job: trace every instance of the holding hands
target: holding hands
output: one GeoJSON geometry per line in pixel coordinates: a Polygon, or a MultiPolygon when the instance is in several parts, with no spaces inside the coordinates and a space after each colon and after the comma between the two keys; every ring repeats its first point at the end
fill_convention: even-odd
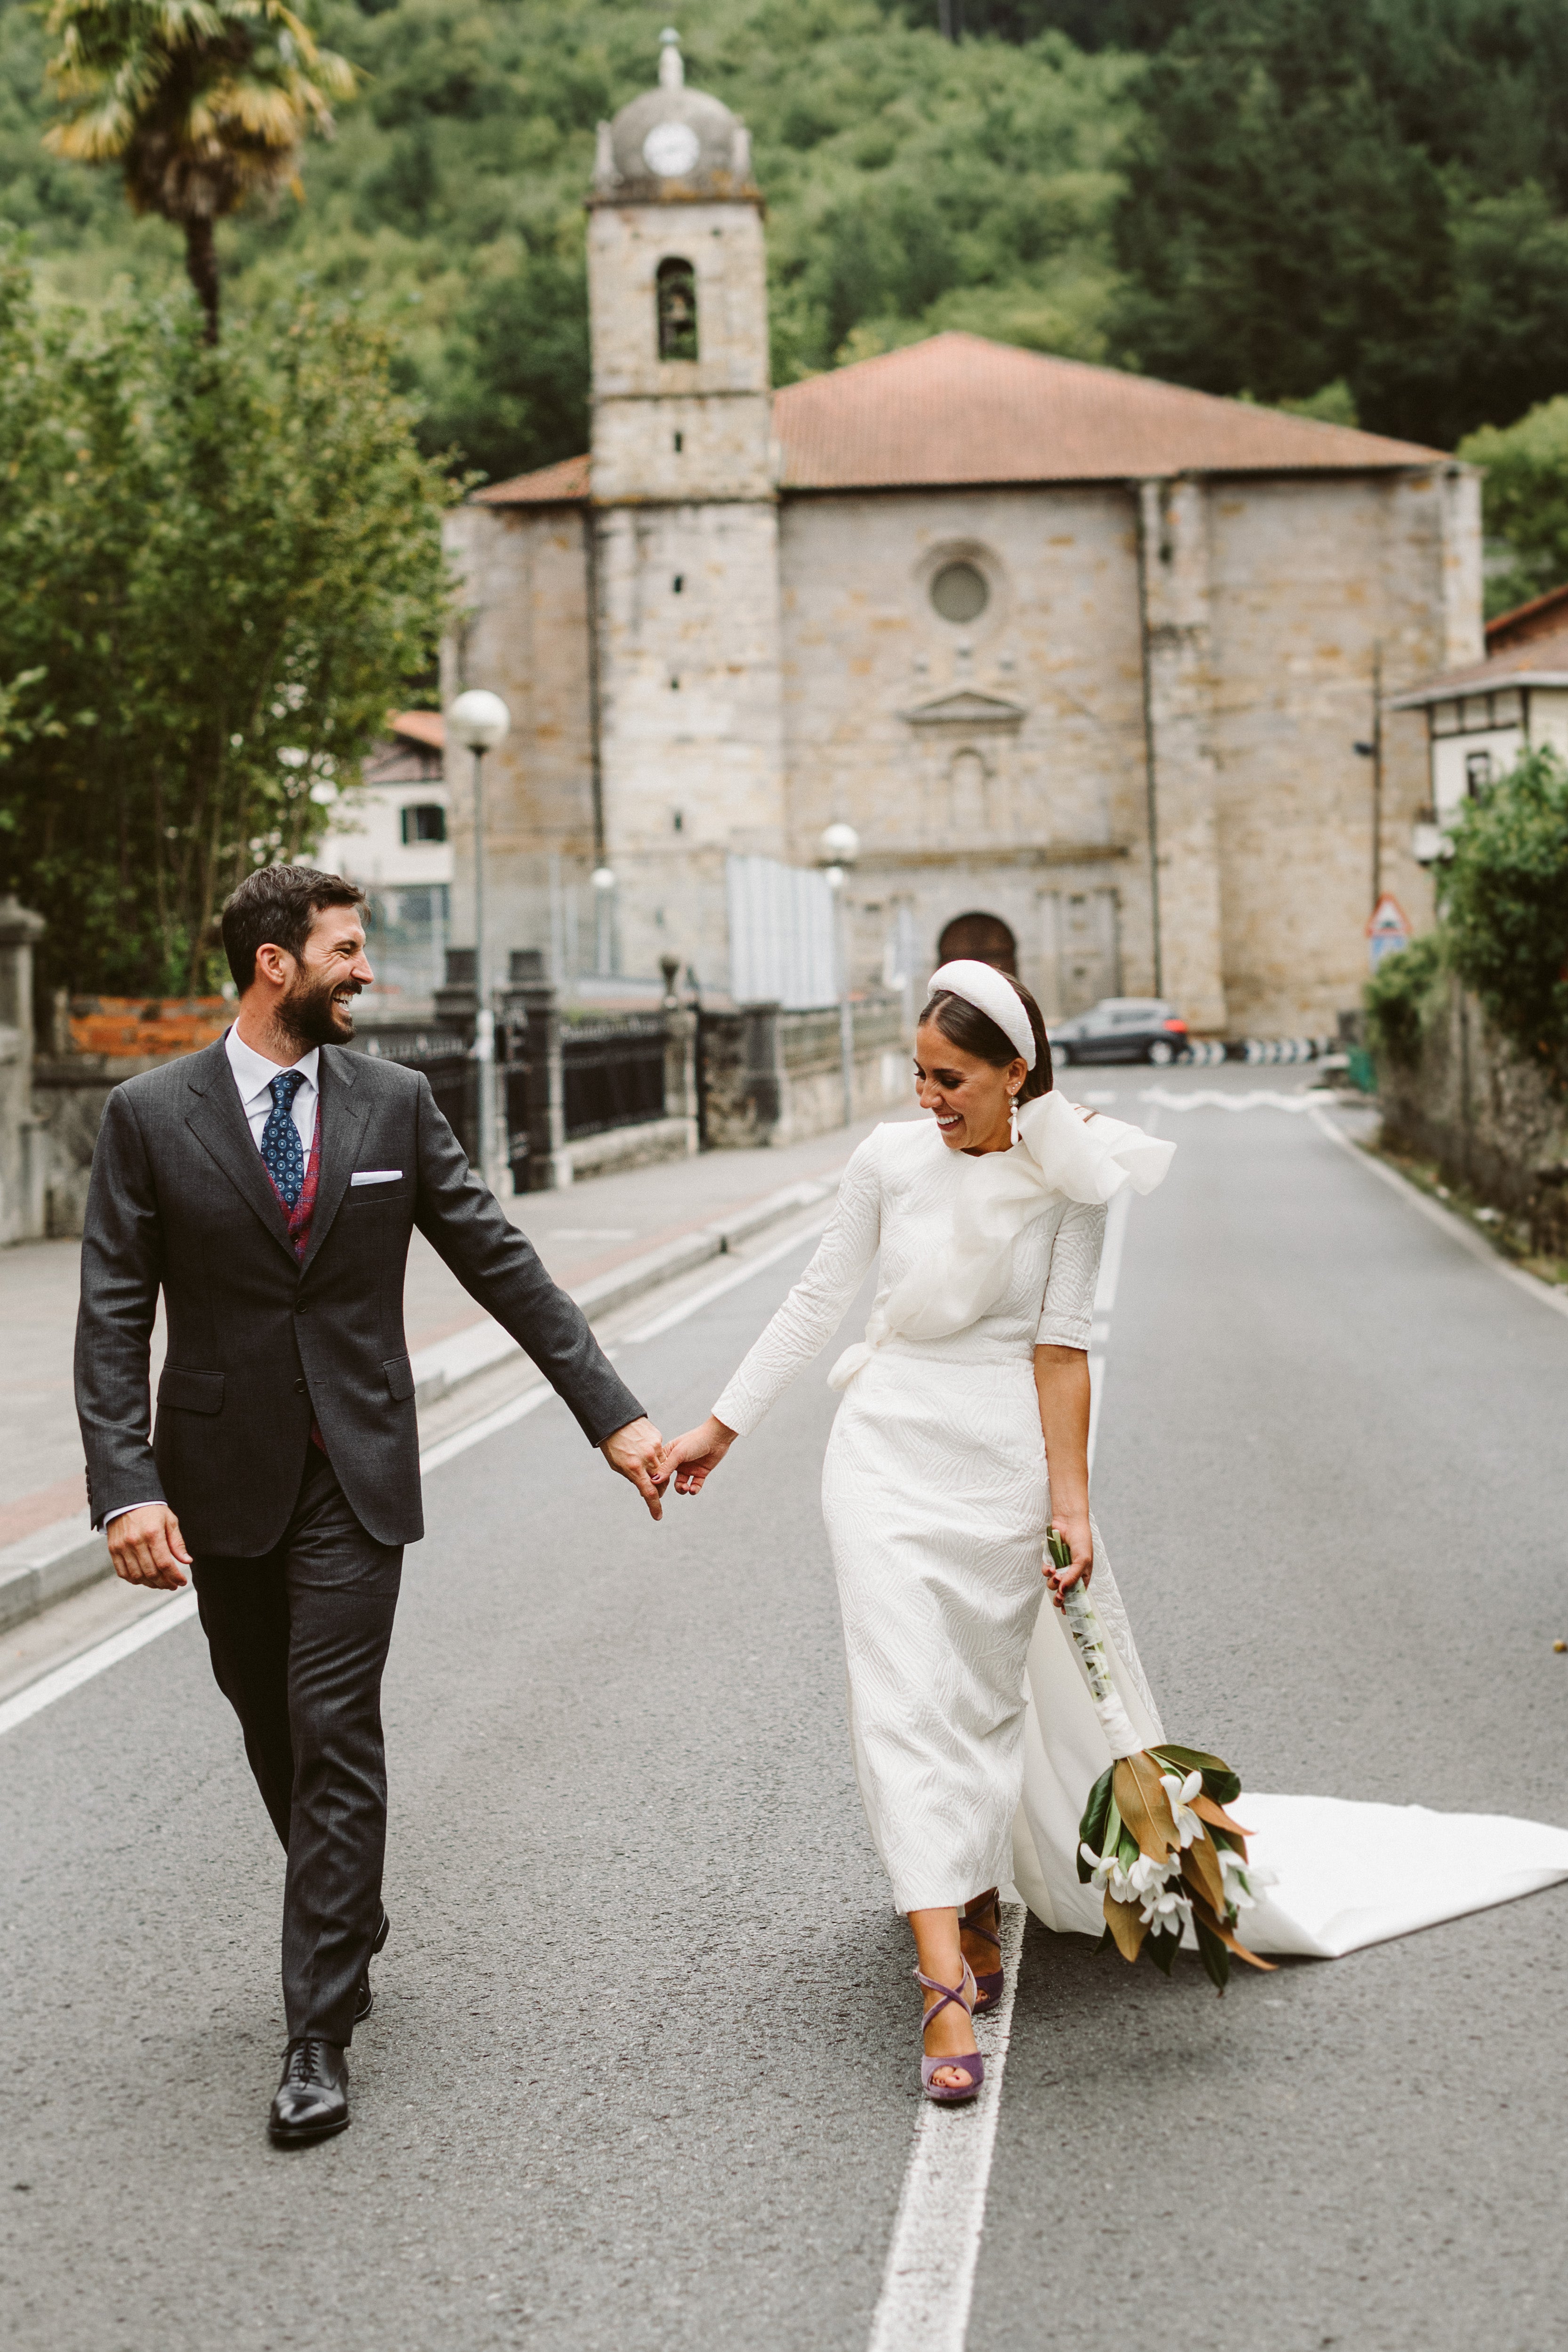
{"type": "Polygon", "coordinates": [[[657,1480],[661,1486],[672,1481],[676,1493],[683,1495],[697,1495],[712,1471],[718,1467],[735,1440],[736,1433],[711,1415],[701,1424],[666,1445],[657,1480]]]}

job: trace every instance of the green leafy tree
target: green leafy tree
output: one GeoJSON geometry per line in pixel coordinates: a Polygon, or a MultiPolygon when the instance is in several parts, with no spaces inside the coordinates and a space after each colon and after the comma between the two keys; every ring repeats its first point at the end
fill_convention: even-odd
{"type": "Polygon", "coordinates": [[[1143,71],[1116,245],[1127,284],[1117,329],[1144,367],[1211,390],[1283,402],[1343,379],[1364,425],[1447,446],[1473,426],[1510,419],[1568,378],[1568,11],[1554,0],[1195,0],[1143,71]]]}
{"type": "Polygon", "coordinates": [[[1568,580],[1568,394],[1536,405],[1514,425],[1500,429],[1486,427],[1462,440],[1458,455],[1485,470],[1483,502],[1489,560],[1486,600],[1489,615],[1504,612],[1568,580]]]}
{"type": "Polygon", "coordinates": [[[351,96],[356,79],[345,58],[318,46],[309,26],[282,0],[48,0],[47,25],[58,45],[47,68],[60,110],[45,143],[63,159],[119,165],[132,208],[165,218],[184,229],[187,271],[203,306],[209,342],[218,338],[219,284],[213,227],[254,195],[271,194],[297,176],[300,148],[309,131],[331,132],[331,100],[351,96]]]}
{"type": "MultiPolygon", "coordinates": [[[[356,296],[395,332],[400,384],[423,401],[427,450],[458,449],[496,477],[584,449],[588,428],[583,199],[592,176],[595,125],[654,79],[659,18],[620,0],[312,0],[318,35],[364,76],[364,92],[331,142],[310,141],[299,159],[306,205],[250,206],[217,227],[225,286],[253,310],[310,281],[321,296],[356,296]]],[[[1086,57],[1058,32],[1015,47],[991,37],[951,43],[871,0],[689,0],[679,13],[691,83],[717,91],[751,124],[767,213],[776,375],[780,381],[952,324],[1088,358],[1111,355],[1104,324],[1116,281],[1109,229],[1139,60],[1111,51],[1086,57]]],[[[26,229],[41,278],[65,299],[94,303],[127,271],[150,289],[167,282],[163,236],[41,145],[45,57],[38,18],[0,6],[0,215],[26,229]]]]}
{"type": "Polygon", "coordinates": [[[1568,767],[1555,752],[1544,748],[1528,754],[1479,799],[1467,804],[1455,831],[1455,853],[1439,885],[1448,961],[1463,982],[1474,990],[1499,1029],[1531,1060],[1546,1062],[1560,1083],[1568,1078],[1568,767]]]}
{"type": "Polygon", "coordinates": [[[198,991],[219,978],[216,917],[230,887],[257,864],[307,854],[405,687],[426,670],[447,597],[439,521],[452,486],[415,445],[411,408],[393,389],[385,339],[343,309],[306,301],[234,323],[217,353],[204,345],[193,305],[122,296],[94,318],[37,301],[14,253],[0,272],[0,678],[9,681],[0,750],[0,872],[48,918],[44,976],[55,983],[121,992],[198,991]]]}

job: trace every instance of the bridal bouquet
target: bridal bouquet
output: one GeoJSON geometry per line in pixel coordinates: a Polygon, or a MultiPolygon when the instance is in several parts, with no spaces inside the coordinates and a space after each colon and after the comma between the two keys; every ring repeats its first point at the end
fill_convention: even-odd
{"type": "MultiPolygon", "coordinates": [[[[1191,1926],[1208,1976],[1223,1994],[1234,1956],[1262,1970],[1273,1966],[1247,1948],[1236,1933],[1241,1912],[1255,1906],[1257,1888],[1272,1882],[1273,1874],[1247,1863],[1247,1832],[1226,1810],[1240,1795],[1240,1780],[1220,1758],[1172,1743],[1143,1749],[1114,1687],[1101,1626],[1081,1581],[1064,1597],[1065,1620],[1083,1662],[1092,1697],[1115,1759],[1094,1785],[1080,1823],[1078,1877],[1103,1894],[1107,1941],[1134,1963],[1142,1950],[1169,1976],[1184,1928],[1191,1926]]],[[[1051,1559],[1060,1569],[1070,1565],[1070,1550],[1053,1528],[1047,1539],[1051,1559]]]]}

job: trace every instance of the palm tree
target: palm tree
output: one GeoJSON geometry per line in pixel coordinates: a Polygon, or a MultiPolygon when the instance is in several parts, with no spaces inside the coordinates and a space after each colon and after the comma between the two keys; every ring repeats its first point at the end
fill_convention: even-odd
{"type": "Polygon", "coordinates": [[[61,157],[121,165],[133,209],[157,213],[184,231],[187,272],[205,310],[206,341],[217,341],[219,292],[213,226],[255,194],[268,193],[297,178],[300,147],[310,131],[330,136],[334,126],[329,100],[352,95],[357,77],[346,59],[318,46],[306,24],[283,0],[50,0],[46,25],[59,45],[47,68],[61,109],[45,141],[61,157]]]}

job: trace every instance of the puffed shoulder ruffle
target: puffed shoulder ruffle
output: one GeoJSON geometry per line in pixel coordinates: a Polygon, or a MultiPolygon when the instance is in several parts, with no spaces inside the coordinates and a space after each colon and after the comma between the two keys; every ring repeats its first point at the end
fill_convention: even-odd
{"type": "Polygon", "coordinates": [[[1129,1183],[1139,1194],[1148,1194],[1163,1181],[1176,1150],[1173,1142],[1152,1137],[1137,1127],[1099,1113],[1088,1118],[1055,1087],[1023,1107],[1017,1118],[1017,1141],[1037,1170],[1040,1188],[1082,1203],[1106,1203],[1129,1183]]]}

